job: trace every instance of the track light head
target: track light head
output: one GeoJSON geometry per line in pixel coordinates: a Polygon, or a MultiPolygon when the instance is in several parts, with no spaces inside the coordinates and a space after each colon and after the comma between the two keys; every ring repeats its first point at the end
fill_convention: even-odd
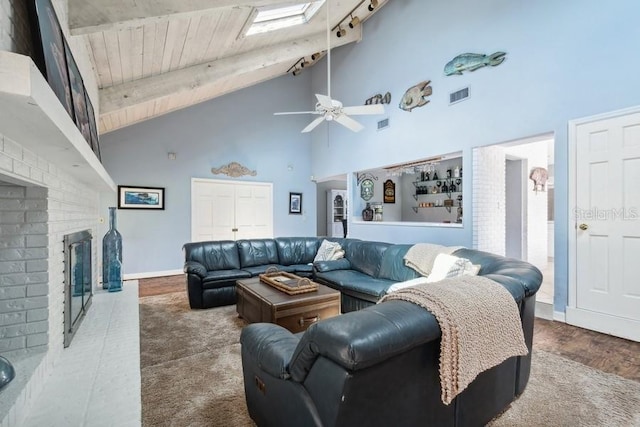
{"type": "Polygon", "coordinates": [[[368,5],[368,10],[371,11],[378,7],[378,0],[371,0],[369,7],[368,5]]]}
{"type": "Polygon", "coordinates": [[[346,35],[346,30],[339,27],[337,33],[336,31],[336,36],[338,37],[342,37],[346,35]]]}
{"type": "Polygon", "coordinates": [[[294,75],[292,76],[297,76],[302,70],[298,68],[295,68],[292,73],[294,75]]]}
{"type": "Polygon", "coordinates": [[[356,16],[354,17],[352,17],[352,18],[348,25],[352,29],[356,27],[356,26],[360,24],[360,19],[356,16]]]}
{"type": "Polygon", "coordinates": [[[311,55],[311,60],[314,61],[320,58],[320,53],[318,52],[311,55]]]}
{"type": "Polygon", "coordinates": [[[309,62],[308,62],[303,59],[302,59],[300,63],[300,67],[303,68],[309,65],[309,62]]]}

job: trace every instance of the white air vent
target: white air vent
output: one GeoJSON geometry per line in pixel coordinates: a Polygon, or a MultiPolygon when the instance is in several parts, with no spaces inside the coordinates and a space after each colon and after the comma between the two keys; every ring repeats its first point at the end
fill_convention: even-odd
{"type": "Polygon", "coordinates": [[[469,88],[467,87],[452,93],[450,93],[450,105],[456,103],[460,102],[468,98],[469,96],[469,88]]]}
{"type": "Polygon", "coordinates": [[[389,118],[386,118],[377,122],[377,130],[382,130],[388,127],[389,127],[389,118]]]}

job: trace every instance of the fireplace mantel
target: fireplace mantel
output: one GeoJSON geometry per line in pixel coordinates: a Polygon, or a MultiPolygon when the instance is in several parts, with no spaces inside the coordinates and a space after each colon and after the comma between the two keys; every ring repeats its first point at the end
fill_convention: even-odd
{"type": "Polygon", "coordinates": [[[58,168],[73,176],[99,192],[116,192],[116,185],[87,143],[69,115],[29,56],[0,50],[0,133],[22,145],[58,168]]]}

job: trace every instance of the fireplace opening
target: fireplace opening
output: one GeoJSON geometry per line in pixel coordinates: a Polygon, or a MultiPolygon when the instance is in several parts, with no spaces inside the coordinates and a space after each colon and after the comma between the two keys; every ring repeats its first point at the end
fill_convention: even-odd
{"type": "Polygon", "coordinates": [[[89,229],[64,236],[65,272],[65,298],[64,321],[64,348],[69,346],[87,311],[91,304],[92,294],[92,266],[91,245],[92,235],[89,229]]]}

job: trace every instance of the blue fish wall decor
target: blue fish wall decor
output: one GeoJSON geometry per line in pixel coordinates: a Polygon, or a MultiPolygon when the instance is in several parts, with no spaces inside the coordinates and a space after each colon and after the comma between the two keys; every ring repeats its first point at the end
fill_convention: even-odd
{"type": "Polygon", "coordinates": [[[478,54],[474,53],[465,53],[457,56],[449,62],[448,62],[444,68],[444,72],[446,76],[463,74],[463,71],[474,71],[478,69],[489,65],[494,66],[500,65],[506,58],[506,52],[496,52],[491,55],[478,54]]]}

